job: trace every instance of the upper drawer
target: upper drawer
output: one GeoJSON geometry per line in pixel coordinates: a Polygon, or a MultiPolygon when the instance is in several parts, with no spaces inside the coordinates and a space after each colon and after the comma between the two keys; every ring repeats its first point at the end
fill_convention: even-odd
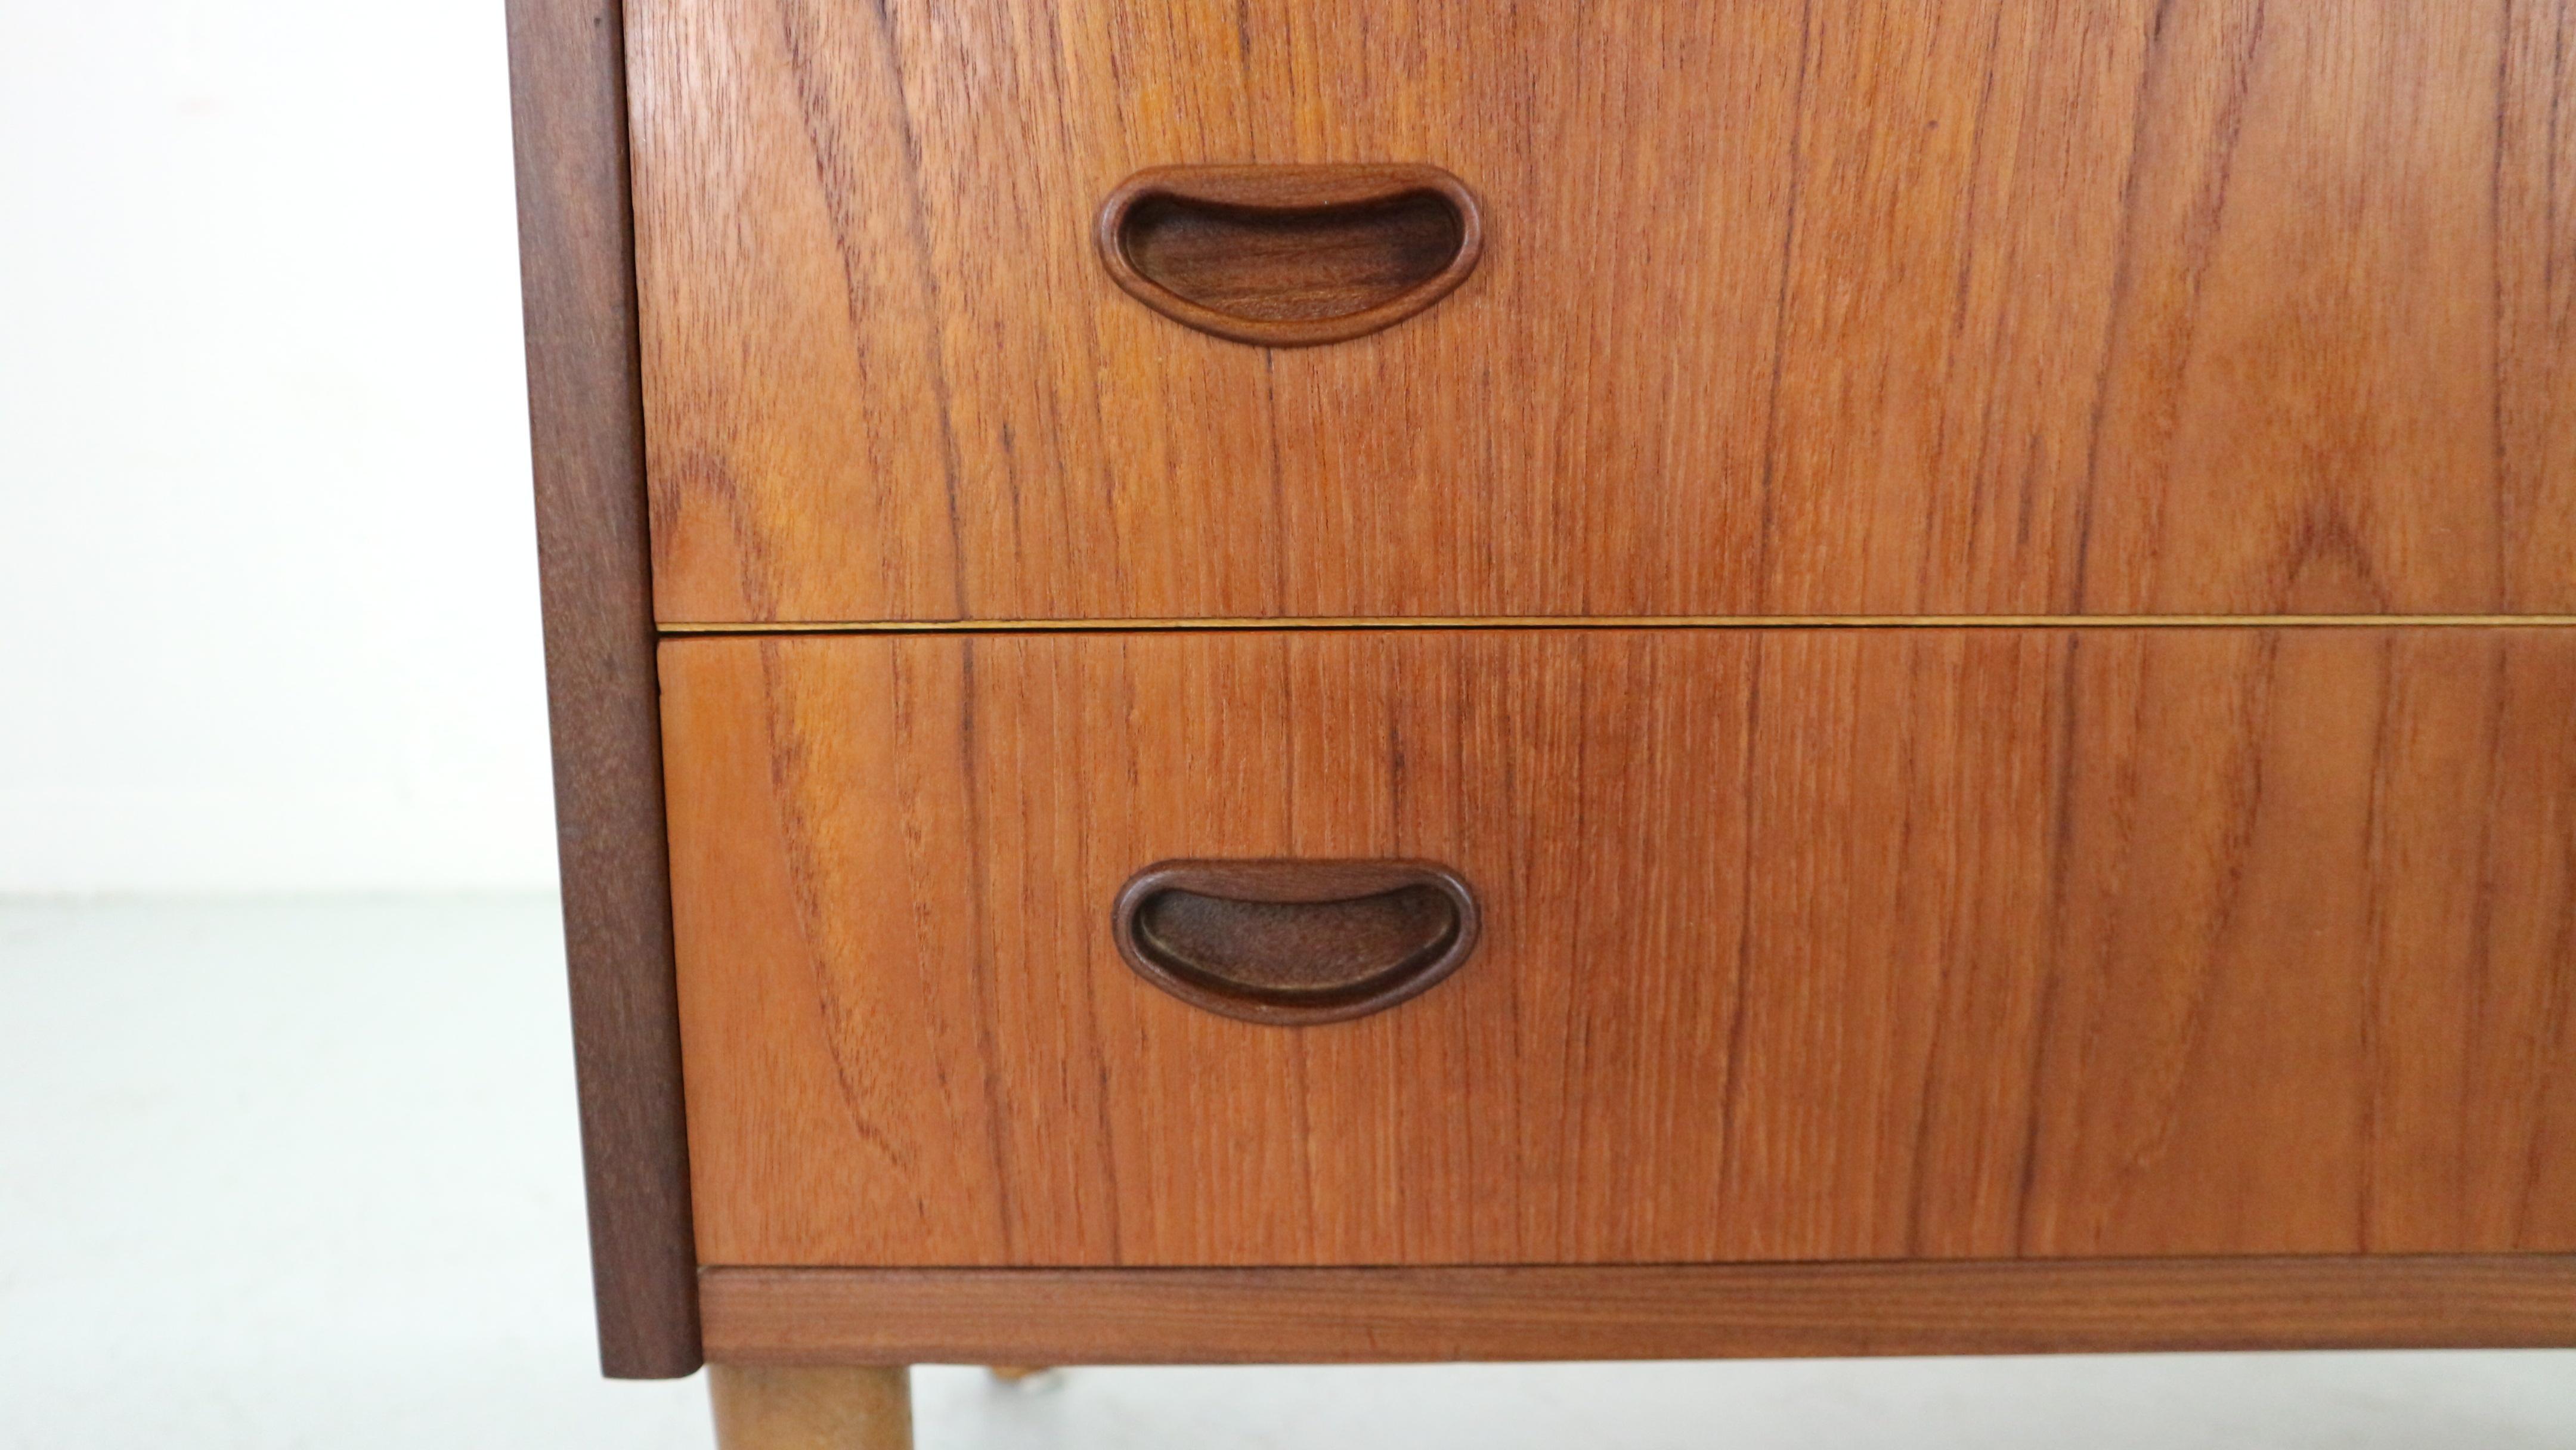
{"type": "Polygon", "coordinates": [[[2467,0],[1945,0],[1941,3],[1491,5],[1464,0],[881,0],[633,0],[632,99],[659,609],[670,622],[1327,616],[2519,612],[2576,610],[2576,69],[2560,57],[2576,4],[2467,0]],[[1484,260],[1455,294],[1389,331],[1316,349],[1268,350],[1191,331],[1137,303],[1107,277],[1091,237],[1102,201],[1137,169],[1170,163],[1369,161],[1445,166],[1482,200],[1484,260]]]}

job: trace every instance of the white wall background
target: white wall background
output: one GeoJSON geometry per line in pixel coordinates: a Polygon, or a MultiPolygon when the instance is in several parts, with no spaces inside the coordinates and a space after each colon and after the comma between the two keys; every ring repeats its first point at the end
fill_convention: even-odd
{"type": "Polygon", "coordinates": [[[0,0],[0,893],[547,887],[552,863],[519,322],[505,50],[500,0],[400,6],[328,0],[0,0]]]}

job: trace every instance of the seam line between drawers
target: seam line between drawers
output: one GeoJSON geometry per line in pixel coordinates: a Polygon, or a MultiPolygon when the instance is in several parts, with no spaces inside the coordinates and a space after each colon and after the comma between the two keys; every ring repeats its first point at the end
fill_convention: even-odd
{"type": "Polygon", "coordinates": [[[2576,627],[2576,615],[2092,615],[1538,616],[1482,616],[1393,618],[1015,619],[1011,620],[662,622],[656,626],[664,636],[961,634],[1318,632],[1486,630],[1664,630],[2135,629],[2288,628],[2296,629],[2483,628],[2559,629],[2576,627]]]}

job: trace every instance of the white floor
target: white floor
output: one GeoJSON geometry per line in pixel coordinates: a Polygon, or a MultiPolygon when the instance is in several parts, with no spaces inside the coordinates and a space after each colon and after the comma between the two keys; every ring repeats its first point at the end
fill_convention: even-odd
{"type": "MultiPolygon", "coordinates": [[[[592,1369],[567,1037],[553,902],[542,897],[266,902],[0,903],[0,1447],[369,1447],[697,1447],[709,1442],[699,1384],[607,1384],[592,1369]]],[[[929,1450],[981,1447],[1480,1447],[1981,1447],[2247,1447],[2576,1447],[2576,1353],[1269,1370],[1074,1370],[1016,1390],[965,1367],[920,1372],[921,1444],[929,1450]]]]}

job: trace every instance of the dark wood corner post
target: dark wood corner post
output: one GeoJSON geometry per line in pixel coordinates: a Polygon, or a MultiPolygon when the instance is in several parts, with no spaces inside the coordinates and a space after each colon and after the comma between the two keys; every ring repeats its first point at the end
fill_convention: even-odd
{"type": "Polygon", "coordinates": [[[535,484],[561,869],[601,1356],[607,1375],[623,1378],[681,1377],[702,1363],[680,1065],[660,750],[624,85],[622,12],[618,0],[507,0],[535,484]]]}

